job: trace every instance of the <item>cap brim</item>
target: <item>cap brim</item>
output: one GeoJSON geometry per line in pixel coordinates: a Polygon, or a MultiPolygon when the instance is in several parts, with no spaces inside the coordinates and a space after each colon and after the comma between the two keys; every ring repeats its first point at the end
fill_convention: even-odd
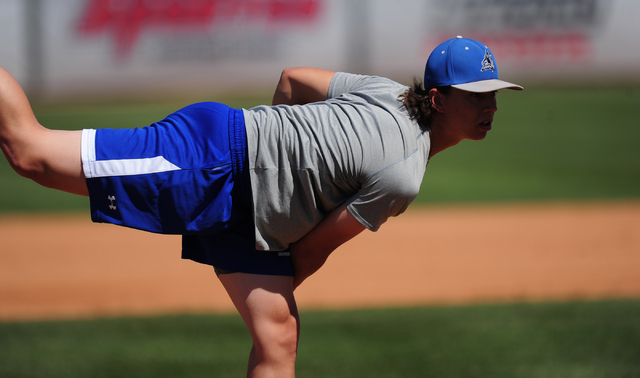
{"type": "Polygon", "coordinates": [[[452,87],[466,91],[479,93],[496,91],[502,89],[523,90],[523,87],[515,84],[500,80],[496,79],[492,79],[490,80],[486,80],[469,83],[451,85],[452,87]]]}

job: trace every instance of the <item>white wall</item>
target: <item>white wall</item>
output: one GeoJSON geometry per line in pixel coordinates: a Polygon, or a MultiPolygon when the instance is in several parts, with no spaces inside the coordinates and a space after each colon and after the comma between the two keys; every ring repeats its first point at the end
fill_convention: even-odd
{"type": "MultiPolygon", "coordinates": [[[[121,93],[177,93],[191,91],[265,90],[274,86],[282,67],[302,65],[383,75],[408,83],[413,75],[421,76],[428,53],[442,40],[459,35],[483,40],[495,52],[502,77],[514,81],[615,80],[638,79],[640,75],[640,0],[267,0],[0,0],[0,64],[32,90],[45,97],[79,96],[121,93]],[[200,4],[215,6],[217,16],[203,21],[193,20],[179,24],[165,12],[161,21],[151,22],[148,16],[138,28],[135,22],[91,22],[97,28],[94,34],[82,32],[79,26],[86,19],[89,5],[110,5],[112,14],[136,7],[152,12],[162,6],[200,4]],[[29,24],[25,6],[41,1],[40,47],[25,36],[29,24]],[[287,15],[272,16],[272,9],[289,11],[287,15]],[[40,66],[32,61],[38,56],[43,57],[40,66]]],[[[191,7],[192,15],[204,14],[191,7]]]]}

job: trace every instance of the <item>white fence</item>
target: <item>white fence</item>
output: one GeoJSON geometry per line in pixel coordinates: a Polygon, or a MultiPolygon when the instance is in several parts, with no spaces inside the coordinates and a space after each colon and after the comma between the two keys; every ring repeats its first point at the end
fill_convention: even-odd
{"type": "Polygon", "coordinates": [[[638,80],[640,74],[640,1],[630,0],[0,0],[0,65],[7,69],[32,93],[48,98],[129,92],[140,94],[195,91],[264,90],[274,85],[282,68],[289,66],[311,66],[388,76],[407,83],[413,75],[420,76],[429,52],[439,42],[459,34],[478,39],[490,46],[496,55],[502,78],[524,81],[613,81],[638,80]]]}

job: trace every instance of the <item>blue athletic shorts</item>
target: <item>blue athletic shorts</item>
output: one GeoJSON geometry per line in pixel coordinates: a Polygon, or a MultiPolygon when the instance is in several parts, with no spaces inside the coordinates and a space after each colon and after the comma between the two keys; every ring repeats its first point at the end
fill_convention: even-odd
{"type": "Polygon", "coordinates": [[[217,103],[198,103],[186,107],[145,128],[84,130],[82,139],[82,163],[90,195],[91,216],[93,221],[119,225],[157,233],[182,235],[182,257],[213,266],[222,270],[248,273],[293,276],[293,271],[289,251],[273,252],[256,250],[245,128],[243,112],[217,103]]]}

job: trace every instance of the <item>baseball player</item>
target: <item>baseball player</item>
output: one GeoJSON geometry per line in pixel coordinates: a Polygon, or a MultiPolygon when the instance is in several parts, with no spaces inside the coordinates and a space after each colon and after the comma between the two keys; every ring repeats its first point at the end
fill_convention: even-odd
{"type": "Polygon", "coordinates": [[[144,128],[61,131],[45,129],[38,123],[20,86],[6,71],[0,69],[0,145],[11,166],[20,174],[45,186],[90,197],[91,219],[159,233],[183,235],[183,257],[212,266],[254,338],[247,371],[250,377],[294,377],[299,330],[299,319],[293,293],[295,288],[321,267],[333,250],[366,229],[375,231],[390,217],[402,214],[418,193],[429,158],[465,139],[482,140],[491,129],[496,107],[496,92],[502,88],[521,90],[520,86],[500,80],[494,56],[488,47],[477,41],[458,37],[442,43],[432,52],[425,67],[424,86],[417,80],[411,88],[385,78],[342,73],[310,68],[290,68],[283,71],[270,106],[260,106],[250,109],[233,109],[218,103],[196,103],[169,115],[166,119],[144,128]]]}

